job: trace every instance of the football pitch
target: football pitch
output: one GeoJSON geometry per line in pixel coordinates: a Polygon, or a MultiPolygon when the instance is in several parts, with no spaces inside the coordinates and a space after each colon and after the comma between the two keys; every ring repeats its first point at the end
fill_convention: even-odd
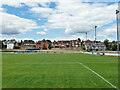
{"type": "Polygon", "coordinates": [[[39,54],[35,53],[37,54],[3,54],[2,57],[2,84],[3,88],[113,88],[118,87],[118,58],[116,57],[101,56],[84,54],[76,53],[68,53],[70,54],[58,53],[51,54],[49,53],[43,54],[39,54]]]}

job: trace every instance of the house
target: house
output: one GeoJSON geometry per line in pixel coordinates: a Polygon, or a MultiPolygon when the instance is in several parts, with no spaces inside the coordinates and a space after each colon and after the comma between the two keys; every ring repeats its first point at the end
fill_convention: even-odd
{"type": "Polygon", "coordinates": [[[114,46],[112,45],[117,45],[117,42],[109,42],[109,45],[114,46]]]}
{"type": "Polygon", "coordinates": [[[54,40],[52,43],[52,47],[56,48],[60,48],[61,46],[62,45],[58,44],[58,42],[54,40]]]}
{"type": "Polygon", "coordinates": [[[84,42],[84,45],[86,49],[87,50],[91,49],[96,50],[96,49],[101,50],[105,50],[106,48],[106,47],[103,42],[97,42],[95,43],[94,41],[88,40],[84,42]]]}
{"type": "Polygon", "coordinates": [[[14,49],[14,42],[7,42],[7,49],[14,49]]]}
{"type": "Polygon", "coordinates": [[[26,41],[22,42],[21,46],[20,44],[21,49],[31,49],[35,48],[35,44],[36,45],[34,41],[30,40],[24,40],[26,41]]]}
{"type": "Polygon", "coordinates": [[[81,41],[75,40],[70,41],[72,42],[72,47],[81,47],[81,41]]]}
{"type": "Polygon", "coordinates": [[[65,41],[58,41],[58,46],[59,44],[61,48],[66,48],[71,47],[71,42],[67,40],[65,41]]]}
{"type": "Polygon", "coordinates": [[[42,50],[45,49],[49,50],[51,47],[49,46],[53,43],[49,40],[47,40],[43,39],[42,41],[38,41],[35,46],[37,48],[42,50]]]}
{"type": "Polygon", "coordinates": [[[62,40],[60,41],[55,41],[52,43],[53,47],[65,48],[74,47],[81,47],[81,41],[75,40],[62,40]]]}

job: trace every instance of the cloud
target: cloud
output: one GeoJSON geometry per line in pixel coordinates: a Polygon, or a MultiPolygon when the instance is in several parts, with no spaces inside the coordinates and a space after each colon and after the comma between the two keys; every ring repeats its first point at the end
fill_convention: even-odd
{"type": "Polygon", "coordinates": [[[114,21],[115,19],[115,11],[117,8],[117,4],[108,5],[104,3],[95,3],[91,4],[87,3],[82,3],[78,0],[71,0],[68,2],[69,1],[64,1],[62,0],[58,2],[55,10],[48,18],[48,21],[47,26],[48,24],[49,28],[62,29],[62,28],[66,29],[65,32],[67,34],[75,34],[83,32],[87,32],[93,30],[95,25],[99,26],[97,27],[102,27],[103,25],[108,24],[114,21]]]}
{"type": "Polygon", "coordinates": [[[37,4],[43,5],[41,6],[47,7],[47,3],[53,2],[57,0],[1,0],[0,2],[2,5],[6,5],[16,7],[22,7],[26,5],[30,7],[35,7],[40,6],[37,4]]]}
{"type": "Polygon", "coordinates": [[[26,40],[31,40],[38,41],[32,38],[21,38],[23,37],[19,38],[12,37],[8,38],[1,38],[0,36],[0,40],[6,40],[4,39],[8,40],[15,39],[17,41],[21,42],[22,39],[23,41],[26,40]]]}
{"type": "Polygon", "coordinates": [[[37,13],[41,13],[52,12],[52,9],[51,8],[47,8],[38,7],[30,9],[30,11],[37,13]]]}
{"type": "Polygon", "coordinates": [[[3,12],[5,10],[2,8],[0,8],[0,12],[3,12]]]}
{"type": "Polygon", "coordinates": [[[106,33],[117,33],[117,27],[114,23],[113,25],[109,27],[104,30],[106,33]]]}
{"type": "Polygon", "coordinates": [[[117,33],[117,26],[114,24],[112,24],[112,25],[106,28],[101,32],[102,31],[98,31],[98,35],[96,36],[100,37],[105,38],[113,39],[113,37],[116,37],[117,33]]]}
{"type": "Polygon", "coordinates": [[[48,17],[53,10],[54,9],[49,8],[37,7],[33,8],[32,7],[29,11],[33,13],[37,13],[41,15],[41,17],[48,17]]]}
{"type": "Polygon", "coordinates": [[[84,2],[118,2],[120,0],[84,0],[84,2]]]}
{"type": "Polygon", "coordinates": [[[44,29],[44,31],[48,31],[48,29],[44,29]]]}
{"type": "Polygon", "coordinates": [[[10,35],[23,34],[27,32],[32,31],[32,29],[34,29],[39,28],[36,23],[35,21],[27,19],[21,18],[17,16],[5,13],[0,13],[0,17],[3,17],[1,18],[0,19],[1,23],[0,21],[0,27],[2,27],[0,30],[1,34],[6,35],[10,35]]]}
{"type": "Polygon", "coordinates": [[[45,26],[41,26],[41,28],[45,28],[45,26]]]}
{"type": "Polygon", "coordinates": [[[44,35],[48,34],[47,33],[42,31],[41,32],[37,32],[37,34],[44,35]]]}
{"type": "MultiPolygon", "coordinates": [[[[104,25],[108,24],[114,21],[115,19],[115,10],[116,10],[118,5],[117,4],[113,4],[109,5],[106,3],[97,3],[99,0],[95,3],[81,3],[84,2],[96,2],[92,0],[3,0],[2,3],[2,5],[7,5],[15,7],[22,7],[26,5],[30,7],[31,7],[30,12],[38,14],[40,17],[44,17],[48,19],[48,23],[47,21],[46,24],[47,25],[41,26],[41,28],[45,28],[47,26],[48,29],[65,29],[65,33],[75,35],[83,32],[87,32],[93,30],[94,30],[94,26],[97,25],[98,27],[98,28],[103,26],[104,25]],[[55,2],[56,3],[56,7],[54,8],[55,9],[49,8],[49,6],[51,2],[55,2]],[[43,7],[39,7],[39,3],[41,6],[43,7]]],[[[31,30],[34,28],[30,28],[28,31],[28,28],[24,30],[27,30],[25,31],[24,32],[23,28],[18,30],[14,25],[15,25],[15,23],[10,26],[8,25],[3,29],[5,29],[9,28],[10,32],[10,33],[17,34],[26,32],[31,30]],[[12,25],[14,26],[14,30],[10,27],[12,27],[12,25]],[[14,32],[15,31],[17,32],[14,32]]],[[[114,29],[110,30],[106,29],[107,30],[103,31],[109,34],[102,34],[106,37],[111,36],[109,32],[110,32],[114,29]]],[[[29,23],[34,23],[33,27],[37,27],[37,26],[34,21],[30,20],[29,23]]],[[[18,24],[21,26],[26,26],[26,24],[22,25],[23,24],[18,24]]],[[[103,0],[101,0],[101,2],[103,2],[103,0]]],[[[104,0],[106,2],[108,1],[106,0],[104,0]]],[[[46,28],[45,31],[47,31],[46,28]]],[[[26,23],[28,23],[27,21],[26,23]]]]}

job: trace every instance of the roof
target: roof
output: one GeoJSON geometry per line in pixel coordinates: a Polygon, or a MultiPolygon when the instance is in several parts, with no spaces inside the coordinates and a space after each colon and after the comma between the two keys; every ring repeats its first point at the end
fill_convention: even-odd
{"type": "Polygon", "coordinates": [[[95,42],[88,39],[88,40],[84,42],[86,43],[93,43],[95,42]]]}

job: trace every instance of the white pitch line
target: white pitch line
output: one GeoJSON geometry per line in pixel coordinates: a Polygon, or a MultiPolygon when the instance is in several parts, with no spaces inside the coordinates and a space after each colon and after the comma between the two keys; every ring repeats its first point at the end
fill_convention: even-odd
{"type": "Polygon", "coordinates": [[[108,81],[103,77],[88,67],[81,63],[80,64],[95,74],[106,82],[114,88],[118,89],[119,90],[118,88],[108,81]]]}

